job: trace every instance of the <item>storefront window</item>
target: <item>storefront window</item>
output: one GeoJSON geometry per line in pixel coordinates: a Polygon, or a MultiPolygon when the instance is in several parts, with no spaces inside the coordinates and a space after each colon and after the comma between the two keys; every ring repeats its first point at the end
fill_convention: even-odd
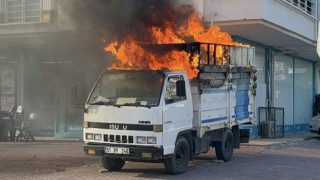
{"type": "Polygon", "coordinates": [[[260,83],[265,83],[265,49],[263,48],[259,48],[255,47],[256,55],[255,65],[257,70],[256,76],[257,74],[257,82],[260,83]]]}
{"type": "Polygon", "coordinates": [[[295,60],[294,77],[294,100],[295,104],[294,107],[295,127],[295,131],[307,131],[308,129],[308,124],[312,117],[313,92],[313,64],[310,62],[305,61],[297,59],[295,60]]]}
{"type": "Polygon", "coordinates": [[[257,110],[259,107],[265,107],[266,105],[266,98],[267,100],[266,93],[267,95],[266,91],[267,87],[266,88],[265,75],[266,70],[265,67],[265,49],[263,48],[255,47],[256,55],[255,60],[255,64],[257,71],[256,75],[257,77],[257,91],[256,102],[256,106],[257,110]]]}
{"type": "Polygon", "coordinates": [[[0,109],[6,111],[12,111],[15,105],[15,100],[16,96],[15,91],[15,70],[12,68],[6,68],[4,69],[0,68],[0,109]]]}

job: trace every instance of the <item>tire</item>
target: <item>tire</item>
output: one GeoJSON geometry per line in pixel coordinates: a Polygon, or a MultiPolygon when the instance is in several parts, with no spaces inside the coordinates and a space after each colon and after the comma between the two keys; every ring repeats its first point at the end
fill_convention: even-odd
{"type": "Polygon", "coordinates": [[[215,148],[215,152],[218,160],[224,160],[222,161],[227,162],[231,160],[233,155],[234,143],[234,137],[232,132],[228,129],[224,134],[222,138],[222,141],[217,142],[215,148]]]}
{"type": "Polygon", "coordinates": [[[164,159],[164,163],[166,171],[170,174],[177,175],[175,174],[180,174],[186,171],[187,169],[190,157],[190,149],[189,144],[186,138],[184,137],[182,137],[178,139],[176,143],[174,153],[172,157],[170,158],[164,159]]]}
{"type": "Polygon", "coordinates": [[[125,163],[125,161],[123,159],[119,158],[113,158],[102,156],[101,159],[102,166],[106,169],[110,171],[117,171],[121,170],[125,163]]]}

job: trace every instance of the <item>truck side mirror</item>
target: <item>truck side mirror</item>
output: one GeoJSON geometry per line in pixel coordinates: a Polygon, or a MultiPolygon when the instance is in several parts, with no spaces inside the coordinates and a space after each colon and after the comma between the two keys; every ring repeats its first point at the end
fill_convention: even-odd
{"type": "Polygon", "coordinates": [[[186,95],[185,81],[183,80],[180,80],[176,81],[176,93],[178,97],[185,97],[186,95]]]}

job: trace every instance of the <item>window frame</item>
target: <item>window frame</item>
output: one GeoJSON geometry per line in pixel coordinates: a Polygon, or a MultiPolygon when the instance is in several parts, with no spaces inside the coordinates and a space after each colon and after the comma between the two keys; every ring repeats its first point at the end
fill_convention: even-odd
{"type": "Polygon", "coordinates": [[[24,0],[6,0],[5,3],[5,23],[8,24],[30,23],[37,23],[42,22],[42,15],[43,4],[43,0],[32,0],[38,2],[34,3],[30,3],[30,1],[24,0]],[[37,8],[35,9],[29,9],[30,6],[34,6],[37,8]],[[20,14],[17,16],[11,15],[15,13],[20,14]],[[18,10],[13,9],[15,8],[19,9],[16,7],[22,7],[18,10]],[[10,5],[9,6],[10,2],[14,3],[10,5]],[[31,15],[32,14],[38,14],[36,15],[31,15]],[[12,8],[12,10],[9,9],[12,8]],[[28,15],[29,12],[30,15],[28,15]]]}
{"type": "Polygon", "coordinates": [[[165,103],[166,105],[187,100],[186,92],[186,88],[184,88],[185,93],[184,91],[185,96],[177,96],[176,94],[177,94],[176,90],[177,90],[176,82],[179,81],[185,81],[184,77],[181,75],[172,75],[167,78],[167,82],[166,86],[164,90],[165,90],[165,97],[164,95],[165,103]],[[173,83],[170,84],[170,79],[174,79],[172,78],[176,78],[173,83]],[[173,85],[173,87],[169,87],[172,85],[173,85]],[[175,93],[175,94],[176,95],[172,94],[175,93]],[[168,91],[169,90],[171,91],[168,91]],[[171,94],[168,94],[169,93],[171,94]]]}

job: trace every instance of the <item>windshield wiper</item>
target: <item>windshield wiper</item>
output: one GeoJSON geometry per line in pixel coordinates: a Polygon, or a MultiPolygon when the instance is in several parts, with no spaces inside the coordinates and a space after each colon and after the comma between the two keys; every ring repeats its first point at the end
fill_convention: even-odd
{"type": "Polygon", "coordinates": [[[152,107],[149,105],[145,105],[140,103],[142,102],[137,102],[135,103],[130,103],[118,104],[114,105],[119,108],[122,106],[130,106],[141,107],[145,107],[150,109],[152,107]]]}
{"type": "Polygon", "coordinates": [[[111,105],[115,106],[115,103],[114,98],[106,98],[102,96],[99,95],[93,102],[89,103],[91,105],[111,105]]]}
{"type": "Polygon", "coordinates": [[[113,103],[115,102],[107,102],[100,101],[96,102],[90,103],[90,105],[108,105],[106,106],[110,105],[117,106],[113,103]]]}

